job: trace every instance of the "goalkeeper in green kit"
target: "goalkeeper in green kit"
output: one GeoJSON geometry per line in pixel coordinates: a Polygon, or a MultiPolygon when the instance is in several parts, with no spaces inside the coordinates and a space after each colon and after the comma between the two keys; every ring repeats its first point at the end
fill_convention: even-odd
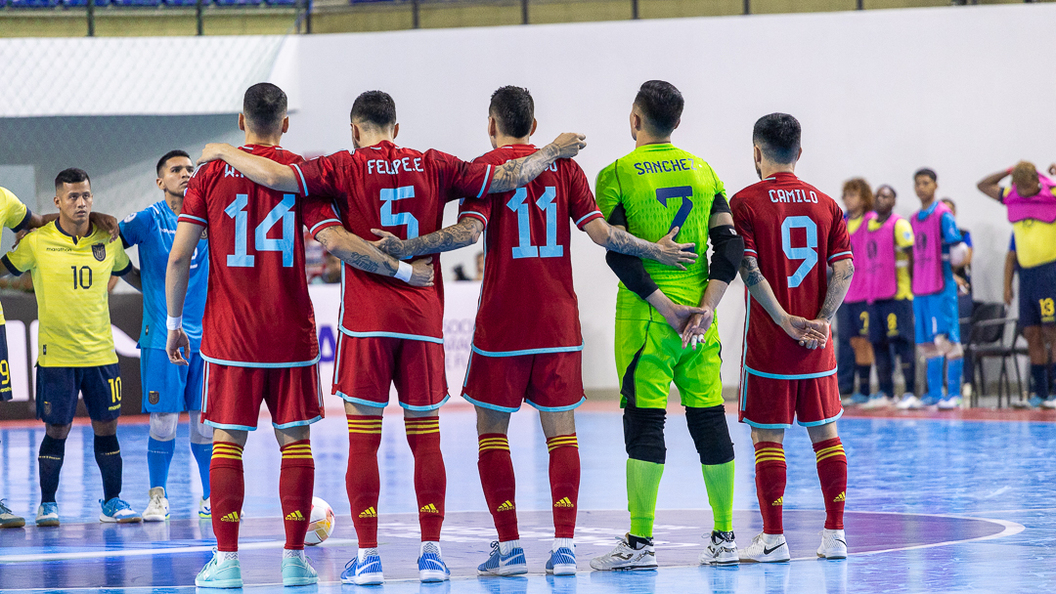
{"type": "Polygon", "coordinates": [[[596,202],[612,226],[620,226],[639,238],[654,242],[678,226],[678,242],[693,243],[699,252],[709,239],[713,249],[709,266],[703,257],[687,267],[671,267],[608,251],[607,262],[620,279],[615,327],[616,365],[621,387],[625,445],[629,457],[626,469],[630,530],[613,551],[590,561],[594,570],[652,569],[657,567],[652,536],[657,494],[666,456],[664,433],[667,402],[672,381],[678,387],[689,430],[699,455],[714,522],[709,545],[699,558],[701,564],[737,563],[738,558],[732,525],[734,452],[725,417],[720,376],[720,345],[714,310],[737,272],[743,254],[743,241],[736,234],[722,183],[705,160],[671,145],[671,134],[679,124],[684,102],[679,90],[665,81],[648,81],[640,87],[629,118],[636,149],[600,171],[596,185],[596,202]]]}

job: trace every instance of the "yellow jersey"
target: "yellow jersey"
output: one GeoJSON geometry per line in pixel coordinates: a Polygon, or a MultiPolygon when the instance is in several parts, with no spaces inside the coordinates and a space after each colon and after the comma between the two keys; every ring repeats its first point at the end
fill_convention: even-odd
{"type": "MultiPolygon", "coordinates": [[[[1031,268],[1056,261],[1056,223],[1048,223],[1033,219],[1025,219],[1013,223],[1013,232],[1015,239],[1017,261],[1022,268],[1031,268]]],[[[1012,188],[1001,188],[1001,195],[1002,199],[1008,196],[1012,188]]],[[[1052,191],[1056,196],[1056,187],[1052,191]]]]}
{"type": "Polygon", "coordinates": [[[38,308],[38,365],[45,367],[91,367],[117,363],[110,318],[107,285],[111,275],[121,276],[131,271],[132,266],[120,242],[111,242],[109,233],[93,225],[87,236],[78,238],[67,233],[54,221],[30,233],[11,251],[0,260],[15,275],[31,271],[38,308]]]}
{"type": "MultiPolygon", "coordinates": [[[[17,232],[23,229],[31,214],[25,205],[11,192],[5,188],[0,187],[0,224],[17,232]]],[[[0,325],[4,325],[6,321],[3,315],[2,305],[0,305],[0,325]]]]}

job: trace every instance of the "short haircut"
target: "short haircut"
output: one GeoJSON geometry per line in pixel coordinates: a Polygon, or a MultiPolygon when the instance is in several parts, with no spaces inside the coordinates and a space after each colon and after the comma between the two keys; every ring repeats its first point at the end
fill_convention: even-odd
{"type": "Polygon", "coordinates": [[[255,132],[263,134],[275,134],[281,132],[282,119],[286,118],[288,103],[286,94],[276,85],[269,83],[258,83],[248,88],[245,93],[242,112],[250,128],[255,132]]]}
{"type": "Polygon", "coordinates": [[[892,197],[897,198],[897,193],[893,187],[887,184],[883,184],[878,186],[874,194],[879,194],[880,190],[886,189],[890,191],[892,197]]]}
{"type": "Polygon", "coordinates": [[[534,118],[534,101],[527,88],[513,86],[504,86],[495,91],[492,96],[488,114],[495,119],[499,130],[502,134],[517,138],[522,138],[530,135],[534,118]]]}
{"type": "Polygon", "coordinates": [[[74,184],[87,181],[90,185],[90,179],[88,175],[84,170],[77,168],[69,168],[60,172],[55,179],[55,187],[57,192],[62,188],[64,184],[74,184]]]}
{"type": "Polygon", "coordinates": [[[371,124],[380,128],[384,128],[396,123],[396,109],[394,101],[388,93],[378,90],[372,90],[360,94],[354,101],[350,114],[350,121],[371,124]]]}
{"type": "Polygon", "coordinates": [[[778,164],[787,164],[794,163],[798,158],[800,150],[801,136],[801,126],[797,119],[789,114],[781,113],[772,113],[758,119],[753,129],[753,143],[759,146],[764,156],[769,160],[778,164]]]}
{"type": "Polygon", "coordinates": [[[874,195],[869,185],[865,179],[861,178],[852,178],[844,183],[843,188],[843,193],[846,194],[849,190],[857,192],[864,205],[863,212],[868,212],[874,210],[874,195]]]}
{"type": "Polygon", "coordinates": [[[657,80],[651,80],[642,84],[635,98],[634,103],[643,113],[645,124],[652,133],[661,136],[667,136],[674,130],[680,119],[684,106],[683,96],[675,86],[665,81],[657,80]]]}
{"type": "Polygon", "coordinates": [[[935,171],[929,168],[921,168],[914,173],[913,180],[921,176],[925,176],[930,177],[932,181],[937,183],[937,175],[935,171]]]}
{"type": "Polygon", "coordinates": [[[950,198],[946,197],[940,199],[940,202],[943,202],[952,212],[956,213],[956,203],[950,198]]]}
{"type": "Polygon", "coordinates": [[[1032,163],[1025,161],[1020,161],[1012,170],[1012,182],[1016,187],[1018,192],[1020,186],[1028,186],[1038,183],[1038,172],[1036,166],[1032,163]]]}
{"type": "Polygon", "coordinates": [[[168,152],[159,159],[156,168],[157,176],[161,178],[163,169],[169,160],[176,157],[181,157],[190,158],[189,154],[182,150],[176,149],[168,152]]]}

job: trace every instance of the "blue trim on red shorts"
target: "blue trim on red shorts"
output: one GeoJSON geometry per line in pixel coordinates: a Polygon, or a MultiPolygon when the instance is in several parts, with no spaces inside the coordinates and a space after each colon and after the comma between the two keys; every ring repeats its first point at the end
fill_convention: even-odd
{"type": "Polygon", "coordinates": [[[518,411],[521,407],[505,407],[482,402],[472,398],[463,392],[462,398],[466,400],[475,406],[500,412],[513,413],[518,411]]]}
{"type": "Polygon", "coordinates": [[[284,424],[277,424],[273,422],[273,427],[280,430],[294,427],[310,425],[322,419],[322,416],[317,416],[311,419],[303,421],[297,421],[284,424]]]}
{"type": "Polygon", "coordinates": [[[247,426],[230,424],[226,424],[218,423],[206,420],[203,420],[202,423],[218,429],[231,430],[254,431],[258,428],[254,426],[247,426]]]}
{"type": "Polygon", "coordinates": [[[401,401],[397,401],[401,407],[407,410],[422,412],[436,410],[438,409],[450,399],[450,395],[446,393],[444,399],[434,405],[416,406],[407,404],[401,401]]]}
{"type": "Polygon", "coordinates": [[[749,374],[767,378],[785,380],[794,380],[813,379],[830,376],[837,373],[837,368],[828,371],[806,374],[793,374],[787,375],[762,372],[750,368],[745,365],[744,370],[749,374]]]}
{"type": "Polygon", "coordinates": [[[584,395],[580,400],[573,404],[559,407],[544,407],[533,402],[529,399],[525,401],[526,403],[540,411],[549,412],[561,412],[573,410],[583,404],[586,399],[584,395]]]}
{"type": "Polygon", "coordinates": [[[842,417],[844,410],[841,408],[840,412],[836,416],[826,419],[820,421],[808,422],[802,422],[797,419],[798,424],[804,427],[812,427],[819,426],[835,422],[842,417]]]}

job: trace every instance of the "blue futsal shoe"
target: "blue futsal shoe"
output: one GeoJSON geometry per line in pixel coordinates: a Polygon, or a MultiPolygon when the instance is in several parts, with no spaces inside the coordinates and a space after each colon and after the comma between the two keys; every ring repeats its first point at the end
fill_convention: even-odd
{"type": "Polygon", "coordinates": [[[240,563],[238,559],[220,560],[224,553],[220,552],[214,547],[212,559],[204,566],[195,579],[195,585],[199,587],[218,588],[240,588],[244,585],[241,576],[240,563]]]}
{"type": "Polygon", "coordinates": [[[577,572],[576,558],[574,550],[567,547],[560,547],[556,551],[552,551],[550,557],[545,565],[546,573],[557,576],[568,575],[573,575],[577,572]]]}
{"type": "Polygon", "coordinates": [[[450,579],[450,572],[446,565],[442,559],[439,544],[432,542],[423,542],[421,549],[421,554],[418,560],[418,565],[420,581],[424,583],[441,582],[450,579]]]}
{"type": "Polygon", "coordinates": [[[281,565],[281,571],[284,586],[298,586],[316,584],[318,580],[317,573],[306,556],[302,552],[302,556],[288,557],[283,557],[281,565]]]}
{"type": "Polygon", "coordinates": [[[114,497],[108,501],[98,500],[102,507],[101,513],[99,517],[100,521],[104,523],[137,523],[142,521],[142,517],[138,513],[134,511],[128,503],[118,497],[114,497]]]}
{"type": "Polygon", "coordinates": [[[849,404],[854,405],[861,405],[869,401],[869,396],[860,392],[855,392],[850,396],[849,400],[849,404]]]}
{"type": "Polygon", "coordinates": [[[384,580],[381,559],[376,548],[360,549],[358,556],[347,563],[341,577],[342,583],[360,585],[377,585],[382,584],[384,580]]]}
{"type": "Polygon", "coordinates": [[[488,560],[477,567],[478,575],[490,575],[503,576],[518,575],[527,573],[527,565],[523,550],[520,546],[512,546],[507,554],[501,554],[501,546],[499,542],[493,540],[491,554],[488,560]]]}

